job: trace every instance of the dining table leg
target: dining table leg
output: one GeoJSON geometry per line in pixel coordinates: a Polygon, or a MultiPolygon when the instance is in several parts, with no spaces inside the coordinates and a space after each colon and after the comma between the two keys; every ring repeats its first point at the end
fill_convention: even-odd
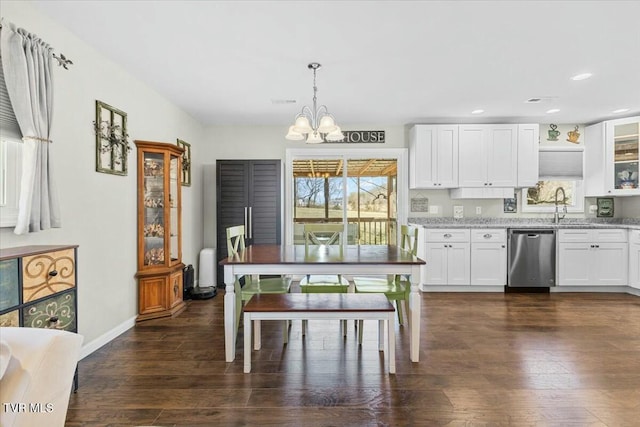
{"type": "Polygon", "coordinates": [[[224,265],[224,279],[226,287],[226,290],[224,298],[224,321],[225,343],[225,356],[226,362],[230,362],[234,361],[235,355],[236,324],[235,317],[236,319],[236,295],[234,291],[234,285],[235,279],[232,265],[224,265]]]}
{"type": "Polygon", "coordinates": [[[408,313],[411,338],[410,341],[410,358],[412,362],[419,362],[420,327],[421,309],[421,301],[419,288],[420,278],[420,267],[416,265],[412,267],[411,282],[411,287],[409,299],[409,313],[408,313]]]}

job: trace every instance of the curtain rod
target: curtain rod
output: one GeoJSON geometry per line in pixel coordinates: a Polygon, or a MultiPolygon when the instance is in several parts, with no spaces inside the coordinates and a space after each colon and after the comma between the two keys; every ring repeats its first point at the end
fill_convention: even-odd
{"type": "MultiPolygon", "coordinates": [[[[68,65],[73,65],[73,63],[70,59],[66,58],[64,54],[60,53],[60,56],[57,56],[54,52],[53,54],[53,58],[54,58],[58,61],[58,65],[63,67],[64,69],[68,70],[68,65]]],[[[2,24],[0,24],[0,29],[2,29],[2,24]]]]}

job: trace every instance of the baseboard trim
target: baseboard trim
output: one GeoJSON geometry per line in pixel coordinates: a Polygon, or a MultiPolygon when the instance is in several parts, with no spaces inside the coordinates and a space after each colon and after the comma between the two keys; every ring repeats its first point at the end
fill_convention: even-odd
{"type": "Polygon", "coordinates": [[[504,286],[482,285],[427,285],[421,284],[419,289],[423,292],[499,292],[504,293],[504,286]]]}
{"type": "Polygon", "coordinates": [[[573,292],[610,293],[625,293],[629,292],[630,287],[626,286],[557,286],[549,288],[552,293],[573,292]]]}
{"type": "Polygon", "coordinates": [[[81,348],[80,356],[79,360],[81,360],[88,356],[120,335],[135,326],[135,321],[136,317],[134,316],[118,325],[92,341],[81,348]]]}

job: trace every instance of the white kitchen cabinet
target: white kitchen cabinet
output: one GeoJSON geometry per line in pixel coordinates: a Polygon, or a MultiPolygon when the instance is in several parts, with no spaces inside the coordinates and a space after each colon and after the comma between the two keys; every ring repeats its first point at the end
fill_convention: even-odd
{"type": "Polygon", "coordinates": [[[640,154],[640,116],[607,121],[585,127],[585,195],[590,197],[597,196],[628,196],[640,195],[640,170],[639,166],[640,154]]]}
{"type": "Polygon", "coordinates": [[[454,188],[458,186],[458,125],[414,125],[410,131],[410,189],[435,189],[454,188]]]}
{"type": "Polygon", "coordinates": [[[469,229],[432,229],[426,231],[426,236],[425,255],[429,265],[425,272],[425,278],[424,283],[427,285],[469,285],[470,281],[470,233],[469,229]]]}
{"type": "Polygon", "coordinates": [[[459,187],[515,187],[517,183],[518,157],[518,125],[459,125],[459,187]]]}
{"type": "Polygon", "coordinates": [[[558,233],[558,286],[626,286],[628,279],[628,255],[627,232],[623,229],[576,229],[564,230],[560,229],[558,233]]]}
{"type": "Polygon", "coordinates": [[[516,187],[523,188],[534,187],[539,180],[539,124],[518,124],[517,173],[517,183],[516,187]]]}
{"type": "Polygon", "coordinates": [[[480,229],[471,231],[471,266],[470,285],[506,285],[507,275],[507,251],[506,247],[507,239],[505,229],[480,229]]]}
{"type": "Polygon", "coordinates": [[[640,289],[640,230],[631,230],[629,234],[629,286],[640,289]]]}

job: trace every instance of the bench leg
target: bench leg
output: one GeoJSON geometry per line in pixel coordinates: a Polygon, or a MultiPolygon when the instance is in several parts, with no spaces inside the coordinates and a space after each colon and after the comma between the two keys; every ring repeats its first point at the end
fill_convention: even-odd
{"type": "Polygon", "coordinates": [[[260,350],[261,348],[261,322],[262,321],[258,320],[253,321],[255,322],[253,326],[254,328],[254,349],[256,350],[260,350]]]}
{"type": "Polygon", "coordinates": [[[307,320],[302,320],[302,336],[305,336],[306,334],[307,324],[307,320]]]}
{"type": "Polygon", "coordinates": [[[385,330],[384,320],[379,320],[378,330],[379,336],[378,335],[379,345],[379,351],[384,351],[384,328],[385,330]]]}
{"type": "Polygon", "coordinates": [[[251,314],[245,312],[244,317],[244,373],[250,373],[251,371],[251,327],[252,325],[251,314]]]}
{"type": "Polygon", "coordinates": [[[387,334],[389,367],[389,374],[396,374],[395,357],[395,326],[393,313],[390,313],[387,322],[387,326],[388,332],[387,334]]]}

